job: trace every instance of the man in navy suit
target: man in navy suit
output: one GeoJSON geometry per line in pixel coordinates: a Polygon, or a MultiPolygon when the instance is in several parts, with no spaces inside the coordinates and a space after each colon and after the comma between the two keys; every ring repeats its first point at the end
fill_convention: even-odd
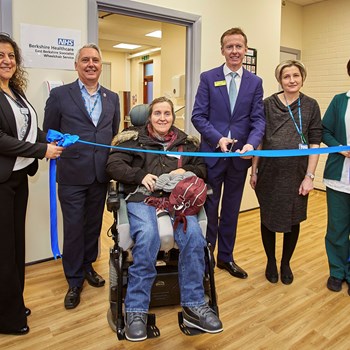
{"type": "MultiPolygon", "coordinates": [[[[98,253],[98,242],[101,229],[107,186],[109,179],[105,171],[109,148],[91,146],[77,143],[65,149],[57,163],[57,174],[58,192],[63,218],[64,241],[63,246],[63,268],[69,287],[64,302],[66,309],[74,309],[79,303],[83,284],[85,279],[89,284],[95,287],[102,287],[105,283],[104,279],[93,269],[92,263],[96,261],[98,253]]],[[[72,83],[53,89],[46,103],[43,130],[53,129],[64,133],[75,134],[85,141],[109,145],[118,131],[120,119],[119,95],[99,85],[98,81],[102,68],[101,52],[95,44],[87,44],[78,51],[75,60],[75,66],[79,79],[72,83]]]]}
{"type": "Polygon", "coordinates": [[[205,207],[208,218],[207,239],[212,245],[214,249],[218,239],[217,267],[228,271],[232,275],[239,278],[247,278],[248,274],[236,264],[233,258],[233,252],[236,236],[237,222],[247,171],[251,164],[251,157],[244,156],[245,152],[256,149],[259,145],[264,134],[265,126],[265,119],[263,105],[263,95],[262,80],[242,67],[242,63],[247,51],[247,38],[244,32],[239,28],[232,28],[223,33],[221,37],[221,52],[227,63],[201,74],[199,85],[192,114],[192,123],[201,135],[201,144],[200,151],[205,152],[227,152],[234,151],[240,153],[243,157],[213,158],[206,158],[208,173],[207,180],[213,191],[213,195],[208,196],[205,207]],[[220,219],[217,215],[222,192],[220,219]],[[233,84],[231,93],[230,89],[231,81],[233,84]]]}

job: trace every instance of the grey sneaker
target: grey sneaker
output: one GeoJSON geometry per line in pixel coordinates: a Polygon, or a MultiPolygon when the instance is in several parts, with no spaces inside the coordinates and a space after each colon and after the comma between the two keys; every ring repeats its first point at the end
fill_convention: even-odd
{"type": "Polygon", "coordinates": [[[191,307],[183,307],[183,318],[184,324],[188,327],[193,328],[197,328],[203,331],[210,333],[217,333],[222,331],[223,329],[222,323],[216,314],[214,310],[210,308],[208,304],[205,304],[201,306],[191,307]]]}
{"type": "Polygon", "coordinates": [[[147,339],[147,315],[146,313],[134,312],[127,312],[125,318],[125,335],[127,339],[127,340],[136,342],[137,341],[142,341],[146,339],[147,339]]]}

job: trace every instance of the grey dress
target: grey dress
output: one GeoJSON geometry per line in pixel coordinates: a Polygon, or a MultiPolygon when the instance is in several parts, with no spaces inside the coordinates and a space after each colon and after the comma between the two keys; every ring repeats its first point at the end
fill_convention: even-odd
{"type": "MultiPolygon", "coordinates": [[[[263,157],[259,158],[257,183],[256,184],[256,192],[260,206],[261,223],[265,225],[270,231],[277,232],[290,232],[292,226],[298,224],[306,219],[307,215],[307,204],[308,196],[299,195],[298,191],[307,171],[308,160],[308,156],[282,157],[271,158],[263,157]]],[[[266,150],[277,149],[298,149],[301,140],[287,107],[280,101],[277,92],[264,100],[265,113],[266,117],[266,129],[262,144],[262,148],[266,150]]],[[[315,100],[301,93],[300,94],[300,101],[302,125],[302,130],[308,144],[320,144],[322,136],[322,129],[319,105],[315,100]]],[[[299,128],[298,101],[294,101],[290,106],[296,122],[299,128]]]]}

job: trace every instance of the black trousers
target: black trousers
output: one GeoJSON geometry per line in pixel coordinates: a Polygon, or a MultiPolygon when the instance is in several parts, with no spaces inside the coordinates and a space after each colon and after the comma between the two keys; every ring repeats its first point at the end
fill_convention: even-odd
{"type": "Polygon", "coordinates": [[[28,187],[27,168],[18,171],[14,171],[9,179],[5,182],[0,184],[0,276],[1,280],[0,287],[0,330],[14,330],[22,328],[28,323],[25,314],[25,308],[23,296],[25,277],[25,221],[28,198],[28,187]]]}
{"type": "Polygon", "coordinates": [[[62,261],[65,275],[70,288],[83,286],[84,280],[84,272],[89,272],[98,255],[98,242],[101,229],[107,189],[107,183],[100,183],[96,181],[88,185],[58,185],[58,194],[61,206],[63,216],[64,236],[62,261]]]}

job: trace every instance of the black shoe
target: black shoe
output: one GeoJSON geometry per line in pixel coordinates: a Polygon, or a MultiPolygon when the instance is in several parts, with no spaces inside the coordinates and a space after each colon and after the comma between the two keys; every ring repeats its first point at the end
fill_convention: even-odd
{"type": "Polygon", "coordinates": [[[146,339],[147,339],[147,314],[145,313],[133,312],[127,312],[125,318],[125,337],[130,341],[142,341],[146,339]]]}
{"type": "Polygon", "coordinates": [[[73,288],[69,288],[64,300],[64,305],[66,309],[73,309],[78,306],[78,305],[80,302],[80,294],[82,290],[82,287],[71,287],[73,288]]]}
{"type": "Polygon", "coordinates": [[[265,274],[266,279],[271,283],[277,283],[278,281],[278,272],[277,267],[275,262],[273,263],[268,262],[266,267],[265,274]]]}
{"type": "Polygon", "coordinates": [[[232,276],[239,278],[244,279],[248,277],[248,274],[233,261],[229,262],[223,262],[219,260],[217,262],[217,266],[218,268],[227,270],[232,276]]]}
{"type": "Polygon", "coordinates": [[[346,282],[348,286],[348,294],[350,297],[350,282],[346,281],[348,282],[346,282]]]}
{"type": "Polygon", "coordinates": [[[29,328],[27,324],[26,326],[19,329],[11,330],[1,330],[0,328],[0,334],[18,335],[24,335],[28,333],[30,329],[29,328]]]}
{"type": "Polygon", "coordinates": [[[337,292],[341,291],[342,287],[343,280],[337,278],[332,276],[330,276],[327,281],[327,288],[332,291],[337,292]]]}
{"type": "Polygon", "coordinates": [[[29,308],[25,307],[25,314],[28,318],[29,315],[31,315],[31,310],[29,308]]]}
{"type": "Polygon", "coordinates": [[[92,270],[88,272],[85,272],[85,278],[91,286],[96,287],[100,287],[104,286],[105,282],[105,281],[96,271],[92,270]]]}
{"type": "Polygon", "coordinates": [[[217,333],[222,331],[223,329],[222,323],[213,309],[210,308],[208,304],[203,304],[205,305],[194,307],[183,307],[182,310],[184,324],[188,327],[192,328],[196,328],[209,333],[217,333]]]}
{"type": "Polygon", "coordinates": [[[281,275],[281,279],[282,283],[288,285],[292,283],[294,278],[292,271],[289,265],[281,265],[280,270],[281,275]]]}

